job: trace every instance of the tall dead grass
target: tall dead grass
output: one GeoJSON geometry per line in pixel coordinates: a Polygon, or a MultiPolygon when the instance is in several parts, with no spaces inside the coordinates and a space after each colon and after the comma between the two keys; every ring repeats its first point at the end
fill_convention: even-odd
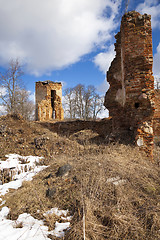
{"type": "MultiPolygon", "coordinates": [[[[159,167],[156,163],[152,164],[145,156],[141,154],[137,148],[120,144],[111,144],[107,146],[103,146],[89,145],[84,147],[84,152],[80,151],[72,156],[64,155],[57,156],[50,160],[50,166],[34,178],[32,182],[28,183],[24,183],[22,187],[15,192],[10,192],[6,197],[6,204],[11,208],[10,218],[16,219],[20,213],[27,212],[39,219],[44,219],[43,213],[53,207],[57,207],[60,209],[68,209],[73,216],[70,230],[66,232],[65,240],[80,240],[84,239],[84,225],[85,227],[85,240],[101,240],[105,239],[116,240],[120,239],[127,240],[140,240],[145,239],[150,240],[156,240],[160,239],[160,190],[159,167]],[[67,163],[71,164],[73,168],[71,172],[66,178],[62,177],[56,177],[57,168],[67,163]],[[56,194],[50,198],[46,197],[46,191],[50,187],[56,187],[56,194]],[[50,172],[52,176],[49,183],[46,177],[50,172]],[[85,216],[85,225],[84,222],[84,214],[85,216]]],[[[57,216],[53,215],[45,219],[46,223],[49,227],[49,229],[53,229],[56,220],[60,220],[57,216]]]]}
{"type": "Polygon", "coordinates": [[[147,159],[138,152],[138,148],[133,148],[129,146],[119,145],[110,145],[103,154],[96,156],[87,156],[76,163],[76,171],[79,172],[79,181],[81,181],[83,186],[83,192],[79,191],[79,196],[83,194],[84,204],[78,196],[76,201],[79,201],[79,206],[72,221],[72,225],[71,229],[67,234],[65,239],[75,239],[73,240],[83,239],[83,213],[82,208],[85,207],[85,227],[86,239],[93,239],[97,240],[108,239],[114,240],[119,239],[160,239],[160,213],[159,198],[160,194],[159,179],[159,168],[155,165],[151,164],[147,159]]]}

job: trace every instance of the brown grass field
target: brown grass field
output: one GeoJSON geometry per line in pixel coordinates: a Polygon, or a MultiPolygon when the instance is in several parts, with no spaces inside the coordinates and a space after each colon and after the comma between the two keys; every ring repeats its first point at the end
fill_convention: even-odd
{"type": "MultiPolygon", "coordinates": [[[[50,166],[34,177],[31,182],[24,182],[21,188],[17,190],[13,190],[3,197],[6,201],[5,205],[11,209],[9,219],[17,219],[18,215],[25,212],[29,213],[34,217],[38,219],[44,219],[43,213],[54,207],[61,209],[68,209],[69,213],[72,217],[70,230],[66,232],[64,240],[82,240],[85,230],[86,240],[101,240],[105,239],[116,240],[143,240],[145,239],[160,240],[160,175],[159,177],[160,150],[160,146],[155,146],[155,163],[151,163],[147,157],[135,146],[128,144],[122,144],[115,142],[107,144],[104,138],[91,130],[82,130],[67,136],[63,136],[51,131],[38,123],[32,122],[27,122],[20,118],[11,116],[0,117],[0,124],[6,126],[6,132],[0,135],[0,159],[5,160],[5,155],[11,153],[17,153],[23,155],[33,155],[44,156],[42,163],[50,166]],[[67,176],[57,178],[56,173],[59,167],[69,163],[73,167],[67,176]],[[36,148],[34,144],[34,138],[43,137],[47,139],[40,148],[36,148]],[[54,195],[50,197],[45,196],[48,188],[55,188],[56,190],[54,195]]],[[[49,230],[53,229],[56,220],[63,221],[53,214],[45,218],[45,224],[49,226],[49,230]]],[[[51,240],[57,238],[50,236],[51,240]]]]}

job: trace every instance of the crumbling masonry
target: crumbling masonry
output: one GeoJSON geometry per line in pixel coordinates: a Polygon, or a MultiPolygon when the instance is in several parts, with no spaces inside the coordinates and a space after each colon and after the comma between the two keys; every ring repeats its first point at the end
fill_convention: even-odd
{"type": "MultiPolygon", "coordinates": [[[[115,47],[116,55],[107,73],[107,80],[111,86],[105,96],[105,106],[107,107],[112,118],[112,134],[124,135],[129,133],[133,134],[133,138],[137,145],[147,153],[147,155],[153,159],[153,123],[155,108],[155,103],[154,78],[152,74],[153,57],[152,52],[152,39],[151,20],[151,16],[146,14],[142,15],[137,12],[133,11],[125,14],[122,18],[120,32],[115,36],[116,40],[115,47]]],[[[160,112],[159,108],[156,112],[160,112]]]]}
{"type": "Polygon", "coordinates": [[[46,81],[38,81],[40,82],[36,82],[36,120],[39,121],[43,121],[55,119],[56,120],[63,120],[64,116],[63,118],[62,98],[62,84],[58,82],[46,81]]]}

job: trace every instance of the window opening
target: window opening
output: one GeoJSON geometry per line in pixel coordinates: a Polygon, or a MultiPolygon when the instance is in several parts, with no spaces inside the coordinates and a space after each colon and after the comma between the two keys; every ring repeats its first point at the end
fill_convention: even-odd
{"type": "Polygon", "coordinates": [[[56,96],[56,90],[51,90],[51,104],[53,111],[52,118],[55,118],[55,104],[54,104],[56,96]]]}
{"type": "Polygon", "coordinates": [[[138,109],[140,105],[137,101],[135,104],[135,108],[138,109]]]}

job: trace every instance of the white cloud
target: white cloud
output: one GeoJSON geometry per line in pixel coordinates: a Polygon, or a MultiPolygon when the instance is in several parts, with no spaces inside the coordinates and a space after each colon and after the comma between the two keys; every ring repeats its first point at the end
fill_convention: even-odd
{"type": "Polygon", "coordinates": [[[136,9],[136,11],[137,11],[143,14],[146,13],[151,15],[151,18],[152,28],[160,28],[160,23],[159,25],[160,19],[160,4],[159,0],[145,0],[144,3],[139,4],[136,9]]]}
{"type": "Polygon", "coordinates": [[[153,63],[153,74],[158,77],[160,77],[160,64],[159,63],[160,59],[160,42],[157,48],[157,52],[154,54],[153,63]]]}
{"type": "Polygon", "coordinates": [[[0,106],[0,116],[3,115],[7,114],[6,107],[1,105],[0,106]]]}
{"type": "Polygon", "coordinates": [[[99,113],[98,114],[97,118],[101,118],[100,119],[104,118],[108,118],[109,116],[109,112],[107,108],[106,110],[105,106],[102,111],[99,113]]]}
{"type": "Polygon", "coordinates": [[[28,90],[29,94],[29,100],[33,102],[34,104],[35,102],[35,93],[36,92],[32,93],[29,91],[28,90]]]}
{"type": "Polygon", "coordinates": [[[115,16],[122,1],[106,0],[44,0],[13,0],[0,0],[0,30],[1,34],[0,39],[0,64],[3,65],[7,63],[10,58],[19,58],[26,63],[26,68],[29,72],[38,76],[44,73],[48,73],[53,70],[62,68],[79,61],[82,56],[90,52],[97,45],[101,45],[103,41],[109,40],[111,36],[111,32],[114,28],[115,24],[115,16]]]}
{"type": "Polygon", "coordinates": [[[0,96],[4,96],[7,92],[7,89],[5,87],[1,86],[0,87],[0,96]]]}
{"type": "Polygon", "coordinates": [[[106,52],[102,52],[97,55],[94,59],[94,62],[99,68],[102,72],[106,73],[106,70],[107,72],[109,68],[111,64],[111,63],[115,56],[114,45],[111,45],[106,52]]]}
{"type": "Polygon", "coordinates": [[[109,88],[109,84],[105,78],[104,80],[100,85],[96,87],[97,91],[101,94],[105,94],[109,88]]]}
{"type": "MultiPolygon", "coordinates": [[[[63,88],[66,88],[67,84],[67,82],[66,82],[62,80],[61,82],[60,80],[61,83],[63,88]]],[[[55,82],[59,82],[59,81],[55,81],[55,82]]]]}
{"type": "Polygon", "coordinates": [[[0,116],[3,115],[7,114],[6,108],[7,107],[3,106],[2,102],[3,102],[1,98],[2,97],[6,94],[6,88],[2,86],[0,86],[0,116]]]}
{"type": "MultiPolygon", "coordinates": [[[[114,45],[110,45],[106,52],[103,52],[99,53],[94,59],[94,61],[95,65],[101,70],[99,71],[102,71],[105,75],[108,70],[111,64],[111,63],[115,56],[114,45]]],[[[106,79],[98,86],[97,87],[98,92],[103,93],[103,94],[106,93],[106,92],[109,88],[109,84],[106,79]]]]}

